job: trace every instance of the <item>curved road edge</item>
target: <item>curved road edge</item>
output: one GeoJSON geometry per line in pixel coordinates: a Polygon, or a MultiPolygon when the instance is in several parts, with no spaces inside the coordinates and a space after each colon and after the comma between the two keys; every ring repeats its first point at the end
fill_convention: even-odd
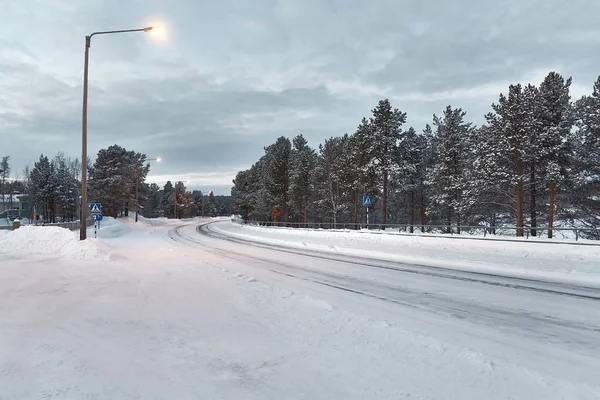
{"type": "MultiPolygon", "coordinates": [[[[586,299],[600,302],[600,288],[563,282],[501,275],[484,272],[478,272],[424,265],[403,263],[351,255],[336,254],[315,250],[303,250],[291,247],[268,244],[261,242],[242,239],[211,229],[211,226],[223,221],[211,221],[197,225],[196,230],[199,234],[208,237],[251,247],[268,249],[274,251],[331,261],[344,263],[371,268],[376,268],[407,273],[432,276],[438,278],[451,279],[495,286],[499,286],[522,290],[526,290],[586,299]]],[[[170,234],[171,238],[177,237],[181,240],[187,240],[198,243],[192,238],[184,235],[179,231],[188,224],[176,227],[170,234]]],[[[212,247],[218,250],[224,250],[218,248],[212,247]]]]}

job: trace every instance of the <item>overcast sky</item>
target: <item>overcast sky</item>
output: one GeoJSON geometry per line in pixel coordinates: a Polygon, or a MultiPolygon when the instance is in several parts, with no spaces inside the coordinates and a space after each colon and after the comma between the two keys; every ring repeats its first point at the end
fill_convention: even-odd
{"type": "Polygon", "coordinates": [[[164,163],[152,165],[150,179],[162,185],[167,180],[184,180],[190,188],[212,189],[218,194],[229,194],[236,171],[249,167],[278,136],[304,134],[314,148],[326,138],[352,132],[382,97],[389,97],[393,105],[408,113],[408,125],[420,130],[448,104],[465,109],[470,120],[480,125],[491,104],[510,83],[539,83],[551,69],[573,78],[572,97],[588,94],[600,71],[600,0],[502,0],[217,0],[0,0],[0,155],[10,155],[15,173],[34,162],[41,153],[51,156],[60,151],[77,158],[81,153],[81,113],[84,36],[94,31],[135,28],[158,22],[165,26],[164,37],[141,33],[93,37],[91,49],[89,107],[89,154],[94,159],[98,150],[116,143],[129,149],[164,158],[164,163]]]}

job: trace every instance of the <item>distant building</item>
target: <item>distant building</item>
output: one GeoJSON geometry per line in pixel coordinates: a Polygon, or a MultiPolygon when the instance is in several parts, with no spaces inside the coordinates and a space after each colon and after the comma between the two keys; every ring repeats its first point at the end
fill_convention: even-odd
{"type": "Polygon", "coordinates": [[[5,218],[19,216],[29,216],[30,206],[27,194],[6,194],[4,195],[0,194],[0,218],[5,218]]]}

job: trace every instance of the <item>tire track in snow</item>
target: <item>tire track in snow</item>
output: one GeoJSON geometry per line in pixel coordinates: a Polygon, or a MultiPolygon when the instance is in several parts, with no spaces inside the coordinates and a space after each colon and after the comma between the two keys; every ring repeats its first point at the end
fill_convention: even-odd
{"type": "MultiPolygon", "coordinates": [[[[499,309],[491,309],[484,305],[452,299],[445,296],[439,296],[434,293],[412,291],[402,287],[379,283],[370,282],[347,276],[319,271],[280,261],[274,261],[265,258],[236,253],[240,257],[235,257],[231,253],[218,249],[221,256],[237,261],[243,262],[249,259],[282,267],[292,271],[300,271],[320,276],[316,279],[296,274],[273,269],[268,270],[274,273],[361,295],[413,308],[463,319],[485,321],[488,325],[493,326],[497,324],[500,319],[505,325],[516,326],[521,324],[519,318],[526,314],[529,325],[541,324],[574,330],[583,330],[595,334],[600,333],[600,327],[592,327],[570,321],[558,320],[548,315],[527,314],[525,311],[515,312],[499,309]],[[388,295],[382,295],[380,291],[386,291],[388,295]],[[405,301],[413,298],[412,302],[405,301]]],[[[196,227],[197,231],[202,233],[201,228],[206,228],[211,234],[215,232],[209,230],[210,223],[196,227]]],[[[324,257],[315,257],[342,263],[347,263],[346,261],[324,257]]],[[[207,246],[207,244],[196,240],[190,237],[186,237],[191,242],[207,246]]],[[[481,280],[460,279],[478,283],[482,283],[481,280]]],[[[496,285],[511,288],[521,288],[508,285],[496,285]]],[[[371,264],[355,263],[365,267],[371,264]]],[[[397,270],[393,268],[384,268],[388,270],[397,270]]],[[[423,275],[436,276],[427,273],[423,275]]],[[[555,295],[554,291],[548,293],[555,295]]],[[[180,237],[185,237],[179,232],[180,237]]]]}
{"type": "MultiPolygon", "coordinates": [[[[527,290],[550,294],[567,296],[594,301],[600,301],[600,290],[596,288],[532,279],[504,276],[487,273],[457,270],[416,264],[408,264],[351,256],[338,256],[316,251],[305,251],[280,247],[257,242],[247,241],[216,232],[210,229],[210,225],[215,222],[200,224],[196,229],[201,234],[213,238],[254,247],[262,248],[285,253],[305,256],[324,260],[350,264],[361,266],[436,277],[509,288],[521,290],[527,290]],[[415,268],[410,268],[409,265],[414,265],[415,268]]],[[[176,235],[184,240],[182,234],[178,231],[186,225],[175,228],[176,235]]],[[[192,242],[208,246],[207,244],[188,238],[192,242]]]]}

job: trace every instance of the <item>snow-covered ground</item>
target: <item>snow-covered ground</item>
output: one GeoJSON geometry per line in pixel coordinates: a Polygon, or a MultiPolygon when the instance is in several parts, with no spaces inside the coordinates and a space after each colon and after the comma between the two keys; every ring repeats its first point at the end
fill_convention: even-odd
{"type": "Polygon", "coordinates": [[[600,243],[588,242],[584,245],[576,244],[541,242],[455,239],[446,237],[425,237],[421,236],[376,234],[353,231],[343,231],[309,230],[289,228],[259,227],[234,223],[217,225],[212,229],[231,237],[266,244],[338,254],[351,255],[407,263],[497,274],[527,278],[539,278],[600,286],[600,243]]]}
{"type": "MultiPolygon", "coordinates": [[[[116,221],[108,218],[95,238],[79,243],[76,233],[49,227],[27,227],[14,232],[0,231],[0,399],[393,399],[510,399],[600,399],[600,326],[598,310],[600,292],[595,289],[494,277],[478,277],[457,269],[433,273],[425,266],[405,265],[406,270],[390,268],[399,253],[457,262],[463,253],[465,269],[478,269],[484,256],[517,260],[523,249],[470,246],[459,240],[441,244],[380,242],[337,235],[296,237],[278,231],[273,238],[267,230],[240,228],[227,221],[202,220],[172,221],[166,220],[116,221]],[[323,247],[332,247],[330,255],[341,256],[348,250],[367,251],[372,264],[329,259],[323,247]],[[271,245],[303,246],[304,255],[226,240],[221,234],[233,239],[249,239],[271,245]],[[386,253],[387,260],[373,260],[386,253]]],[[[565,255],[529,248],[527,257],[536,267],[562,256],[565,263],[577,263],[576,251],[581,251],[581,264],[600,263],[597,251],[581,246],[565,255]]]]}

